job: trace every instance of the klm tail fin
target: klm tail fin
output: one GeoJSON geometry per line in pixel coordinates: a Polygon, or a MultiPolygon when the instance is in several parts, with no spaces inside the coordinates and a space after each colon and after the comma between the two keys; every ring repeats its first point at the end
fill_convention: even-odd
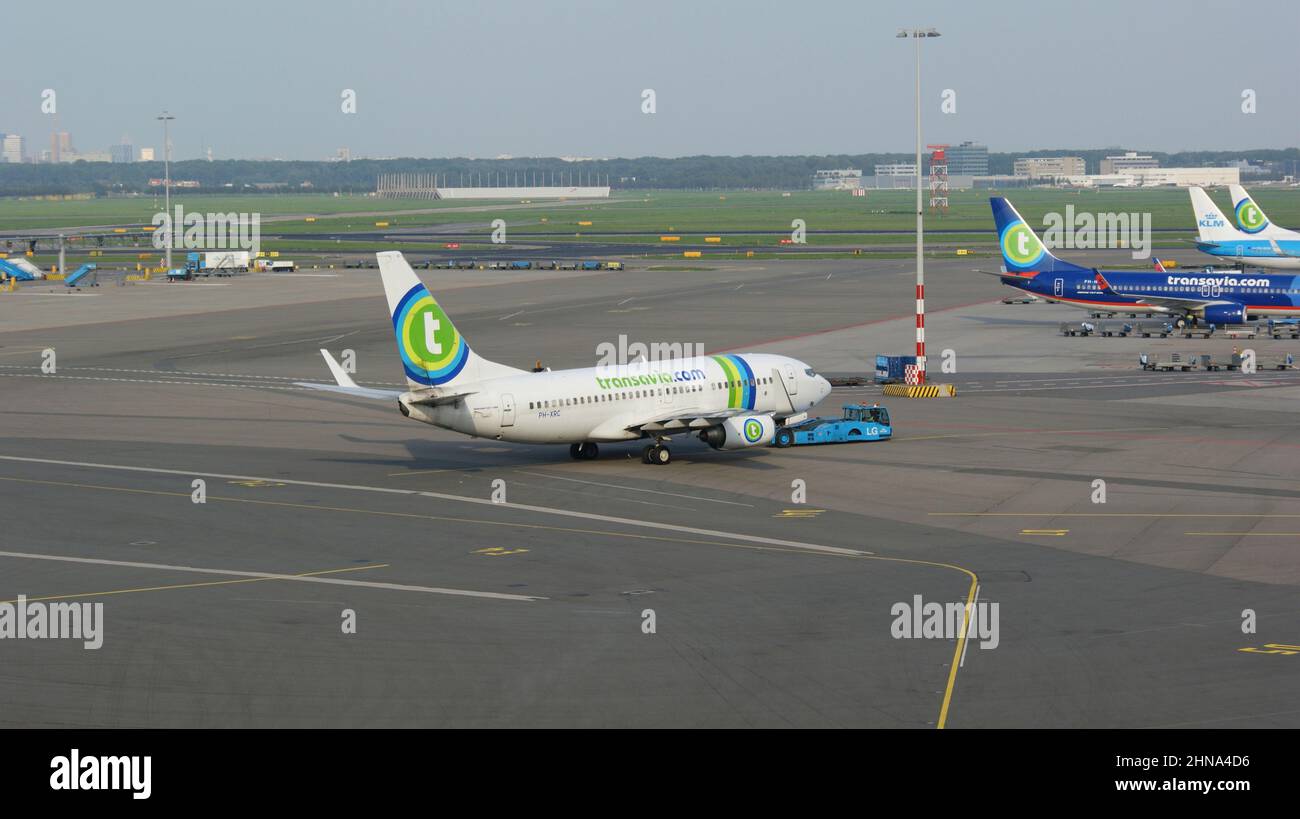
{"type": "Polygon", "coordinates": [[[1230,223],[1219,208],[1202,188],[1193,186],[1189,190],[1195,217],[1197,222],[1198,238],[1202,243],[1215,244],[1227,241],[1234,241],[1246,238],[1237,228],[1230,223]]]}
{"type": "Polygon", "coordinates": [[[1296,239],[1300,236],[1297,232],[1282,228],[1272,223],[1263,211],[1241,185],[1230,185],[1229,189],[1234,208],[1234,218],[1238,228],[1249,235],[1261,238],[1274,238],[1296,239]]]}
{"type": "Polygon", "coordinates": [[[467,383],[518,374],[524,371],[485,360],[474,353],[467,342],[400,253],[395,252],[378,252],[377,259],[395,333],[398,351],[402,359],[407,380],[413,389],[467,383]]]}
{"type": "Polygon", "coordinates": [[[1082,267],[1059,259],[1050,252],[1007,199],[993,196],[990,200],[996,226],[1005,270],[1013,275],[1034,272],[1091,272],[1091,268],[1082,267]]]}

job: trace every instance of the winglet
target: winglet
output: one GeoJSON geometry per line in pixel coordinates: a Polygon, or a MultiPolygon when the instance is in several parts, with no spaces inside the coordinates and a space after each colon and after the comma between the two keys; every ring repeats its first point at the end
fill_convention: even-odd
{"type": "Polygon", "coordinates": [[[326,349],[319,349],[327,365],[338,386],[348,388],[357,389],[358,387],[350,376],[326,349]]]}
{"type": "Polygon", "coordinates": [[[1102,273],[1098,270],[1094,269],[1095,280],[1104,293],[1113,296],[1114,292],[1102,273]]]}

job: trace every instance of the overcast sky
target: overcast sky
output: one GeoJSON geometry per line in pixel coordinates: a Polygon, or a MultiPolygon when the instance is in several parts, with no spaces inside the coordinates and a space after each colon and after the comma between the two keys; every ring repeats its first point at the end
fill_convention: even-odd
{"type": "Polygon", "coordinates": [[[78,2],[6,4],[5,62],[0,71],[0,131],[25,135],[29,154],[47,147],[54,117],[41,112],[41,91],[55,89],[59,124],[80,151],[103,150],[126,134],[136,146],[161,146],[161,126],[152,118],[164,107],[173,112],[175,159],[196,158],[209,146],[215,158],[323,159],[345,145],[357,156],[643,156],[858,153],[911,150],[914,141],[912,44],[894,38],[898,26],[935,26],[944,34],[923,46],[924,135],[928,142],[982,141],[994,151],[1119,146],[1154,150],[1280,148],[1300,143],[1299,2],[1258,0],[1244,13],[1228,2],[1103,0],[1074,4],[1003,0],[999,3],[727,0],[457,0],[450,2],[391,0],[78,2]],[[939,112],[943,89],[956,91],[956,114],[939,112]],[[643,88],[656,91],[657,113],[641,113],[643,88]],[[1242,90],[1256,91],[1257,114],[1242,114],[1242,90]],[[342,90],[356,90],[357,113],[341,112],[342,90]]]}

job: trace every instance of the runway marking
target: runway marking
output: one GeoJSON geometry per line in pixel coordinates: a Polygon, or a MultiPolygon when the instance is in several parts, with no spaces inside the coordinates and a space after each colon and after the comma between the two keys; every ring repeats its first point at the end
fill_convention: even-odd
{"type": "MultiPolygon", "coordinates": [[[[73,367],[61,366],[60,370],[73,371],[86,371],[100,373],[120,373],[143,374],[157,376],[167,376],[188,377],[192,376],[234,379],[270,380],[297,382],[311,380],[312,376],[291,377],[287,376],[238,373],[221,373],[175,370],[141,369],[94,367],[73,367]]],[[[398,387],[404,385],[396,382],[356,381],[361,385],[398,387]]],[[[38,365],[6,365],[0,365],[0,369],[29,370],[40,370],[38,365]]],[[[18,351],[16,352],[39,353],[41,349],[34,349],[29,351],[18,351]]],[[[249,339],[255,337],[235,337],[249,339]]],[[[18,353],[0,353],[2,355],[18,353]]]]}
{"type": "Polygon", "coordinates": [[[1022,529],[1020,534],[1025,535],[1034,535],[1057,536],[1059,537],[1067,535],[1069,531],[1068,529],[1022,529]]]}
{"type": "Polygon", "coordinates": [[[440,473],[455,471],[458,470],[446,469],[434,469],[430,470],[420,470],[392,473],[387,474],[386,477],[406,477],[414,475],[420,475],[440,473]]]}
{"type": "MultiPolygon", "coordinates": [[[[959,572],[970,578],[966,602],[968,612],[973,604],[978,587],[978,575],[973,571],[954,564],[915,559],[881,556],[868,552],[738,534],[716,533],[723,537],[772,545],[755,545],[581,529],[403,513],[321,506],[262,500],[212,497],[208,500],[249,503],[259,505],[290,507],[320,511],[347,511],[364,514],[444,520],[661,541],[690,543],[795,554],[823,554],[854,559],[872,560],[947,569],[959,572]]],[[[326,488],[354,489],[388,494],[417,495],[546,513],[604,520],[663,529],[708,533],[712,531],[649,522],[623,521],[617,518],[516,504],[494,504],[491,500],[381,487],[355,486],[284,479],[288,484],[326,488]]],[[[226,475],[146,467],[125,466],[1,455],[0,460],[186,476],[256,479],[251,476],[226,475]]],[[[945,728],[954,694],[957,674],[968,639],[969,618],[965,620],[955,645],[936,727],[939,731],[945,728]]],[[[75,484],[27,479],[0,477],[2,481],[62,485],[146,494],[189,497],[188,493],[75,484]]],[[[323,578],[300,578],[300,582],[332,582],[348,585],[370,586],[370,583],[323,578]]],[[[519,596],[524,600],[548,599],[519,596]]],[[[393,584],[378,584],[385,588],[393,584]]],[[[508,595],[493,595],[514,599],[508,595]]],[[[494,593],[469,593],[487,595],[494,593]]]]}
{"type": "Polygon", "coordinates": [[[503,547],[488,547],[483,549],[475,550],[473,554],[479,554],[491,556],[506,556],[530,552],[530,550],[526,548],[507,549],[503,547]]]}
{"type": "Polygon", "coordinates": [[[1219,536],[1242,537],[1300,537],[1300,532],[1185,532],[1184,535],[1189,536],[1219,536]]]}
{"type": "MultiPolygon", "coordinates": [[[[76,599],[132,593],[195,588],[259,582],[265,582],[274,578],[246,578],[239,579],[168,585],[84,593],[35,597],[27,597],[28,602],[76,599]]],[[[304,577],[389,567],[389,564],[376,564],[368,566],[350,567],[295,574],[294,577],[304,577]]],[[[0,603],[17,603],[16,599],[0,603]]]]}
{"type": "Polygon", "coordinates": [[[0,557],[4,557],[120,567],[219,575],[253,578],[267,580],[279,580],[328,584],[411,592],[530,602],[548,598],[500,593],[435,587],[417,586],[374,581],[360,581],[310,575],[300,575],[208,568],[81,557],[0,551],[0,557]]]}
{"type": "Polygon", "coordinates": [[[284,483],[259,480],[235,480],[226,482],[233,485],[239,485],[251,488],[258,488],[284,486],[284,483]]]}
{"type": "Polygon", "coordinates": [[[552,479],[626,490],[657,494],[688,499],[694,501],[702,501],[753,508],[752,504],[709,498],[703,498],[699,496],[633,487],[602,482],[588,481],[554,475],[546,473],[539,473],[523,470],[517,470],[520,474],[524,474],[552,479]]]}
{"type": "Polygon", "coordinates": [[[821,509],[785,509],[780,512],[772,515],[773,518],[815,518],[827,510],[821,509]]]}
{"type": "MultiPolygon", "coordinates": [[[[1057,435],[1084,435],[1104,433],[1114,433],[1114,429],[1027,429],[1021,428],[1012,430],[959,432],[920,436],[896,437],[892,441],[905,441],[928,440],[968,437],[1000,437],[1014,435],[1052,434],[1057,435]]],[[[1176,429],[1172,426],[1154,426],[1150,427],[1131,427],[1124,430],[1125,433],[1176,429]]],[[[1289,423],[1284,426],[1293,426],[1289,423]]]]}
{"type": "Polygon", "coordinates": [[[67,296],[82,297],[97,297],[103,294],[95,293],[77,293],[55,292],[25,292],[19,291],[16,295],[29,296],[56,296],[63,297],[67,296]]]}
{"type": "MultiPolygon", "coordinates": [[[[273,478],[266,477],[83,462],[0,455],[0,460],[122,471],[234,480],[270,481],[299,486],[427,497],[456,502],[484,505],[499,509],[508,509],[600,521],[624,526],[641,527],[800,549],[816,553],[853,555],[872,554],[866,551],[829,546],[665,523],[623,518],[556,508],[514,503],[497,503],[488,498],[479,498],[427,491],[273,478]]],[[[480,520],[467,520],[471,522],[498,525],[526,526],[530,525],[480,520]]],[[[150,491],[110,487],[93,487],[145,493],[150,491]]],[[[448,517],[426,516],[430,519],[460,520],[448,517]]],[[[182,494],[188,497],[188,493],[157,492],[165,495],[182,494]]],[[[25,479],[3,478],[1,480],[21,481],[25,479]]],[[[324,507],[304,506],[303,508],[330,508],[324,507]]],[[[255,501],[259,503],[272,503],[267,501],[255,501]]]]}
{"type": "Polygon", "coordinates": [[[210,283],[188,282],[177,282],[168,281],[164,282],[135,282],[135,284],[140,285],[165,286],[173,289],[180,290],[189,287],[223,287],[232,286],[228,283],[210,283]]]}
{"type": "MultiPolygon", "coordinates": [[[[967,630],[972,617],[973,610],[978,601],[979,593],[979,587],[977,583],[973,598],[969,599],[966,605],[964,612],[963,633],[967,630]]],[[[970,644],[968,640],[962,650],[958,666],[963,668],[966,655],[966,650],[970,644]]]]}
{"type": "Polygon", "coordinates": [[[1094,513],[1060,512],[929,512],[928,516],[953,517],[1085,517],[1108,518],[1273,518],[1300,519],[1300,514],[1292,513],[1143,513],[1136,512],[1128,513],[1094,513]]]}
{"type": "MultiPolygon", "coordinates": [[[[793,553],[809,553],[851,557],[872,556],[871,552],[814,546],[785,548],[673,537],[624,533],[607,530],[597,530],[491,520],[331,506],[217,496],[209,495],[207,500],[319,511],[343,512],[370,515],[521,528],[581,534],[591,534],[609,537],[707,545],[735,548],[793,553]]],[[[189,493],[55,481],[0,476],[0,481],[56,486],[169,497],[190,497],[189,493]]],[[[393,490],[400,494],[422,495],[427,493],[393,490]]],[[[494,506],[520,508],[519,505],[501,503],[494,506]]],[[[593,517],[622,522],[621,519],[593,515],[593,517]]],[[[751,537],[718,533],[725,537],[751,537]]],[[[685,528],[664,524],[664,528],[685,528]]],[[[794,543],[772,539],[775,543],[794,543]]]]}
{"type": "Polygon", "coordinates": [[[1144,726],[1150,728],[1165,728],[1184,727],[1216,723],[1229,722],[1237,720],[1249,719],[1274,718],[1284,716],[1290,716],[1294,714],[1300,714],[1300,710],[1288,710],[1272,712],[1249,714],[1241,714],[1219,718],[1189,721],[1177,723],[1160,724],[1144,726]]]}
{"type": "Polygon", "coordinates": [[[1300,654],[1300,646],[1283,644],[1266,644],[1264,649],[1252,647],[1238,648],[1239,652],[1289,656],[1293,655],[1300,654]]]}
{"type": "Polygon", "coordinates": [[[254,388],[287,391],[300,391],[315,392],[309,388],[268,384],[233,383],[227,382],[208,381],[158,380],[67,375],[32,373],[20,373],[0,372],[0,377],[32,377],[40,379],[61,380],[88,380],[106,382],[116,382],[137,384],[180,385],[210,387],[228,387],[249,389],[254,388]]]}

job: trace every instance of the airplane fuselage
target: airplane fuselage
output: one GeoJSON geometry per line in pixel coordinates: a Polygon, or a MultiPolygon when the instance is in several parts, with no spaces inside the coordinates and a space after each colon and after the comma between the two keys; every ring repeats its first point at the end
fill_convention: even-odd
{"type": "Polygon", "coordinates": [[[1277,248],[1267,240],[1253,238],[1238,240],[1222,240],[1215,242],[1198,242],[1197,247],[1201,252],[1220,258],[1247,262],[1251,265],[1275,269],[1300,269],[1300,240],[1275,240],[1277,248]],[[1278,250],[1287,255],[1278,255],[1278,250]]]}
{"type": "MultiPolygon", "coordinates": [[[[471,436],[523,443],[567,443],[627,441],[645,437],[646,433],[628,427],[643,425],[658,417],[673,418],[724,413],[771,415],[778,418],[802,413],[830,394],[830,384],[803,362],[784,356],[749,353],[718,355],[615,366],[518,374],[462,386],[469,394],[457,402],[430,406],[402,401],[402,412],[412,418],[471,436]]],[[[664,435],[691,432],[692,427],[679,425],[662,430],[664,435]]]]}
{"type": "Polygon", "coordinates": [[[1177,312],[1165,307],[1143,302],[1142,295],[1162,299],[1213,300],[1244,305],[1247,316],[1300,316],[1300,276],[1256,271],[1190,269],[1161,272],[1102,271],[1114,293],[1105,293],[1090,270],[1062,272],[1042,272],[1001,276],[1002,282],[1045,299],[1083,308],[1108,311],[1139,310],[1146,312],[1177,312]]]}

